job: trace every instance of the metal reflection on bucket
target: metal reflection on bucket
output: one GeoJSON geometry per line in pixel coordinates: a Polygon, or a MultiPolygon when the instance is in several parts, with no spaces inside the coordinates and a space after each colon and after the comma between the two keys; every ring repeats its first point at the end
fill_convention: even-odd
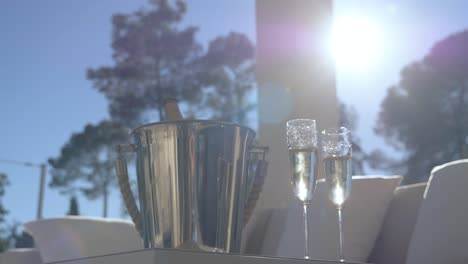
{"type": "Polygon", "coordinates": [[[125,160],[121,159],[117,160],[117,172],[124,199],[131,215],[144,240],[145,247],[170,248],[193,250],[239,253],[242,230],[244,222],[244,209],[249,206],[249,195],[256,178],[262,178],[266,172],[265,152],[268,148],[252,146],[255,132],[249,128],[225,122],[194,120],[163,122],[145,125],[136,129],[132,133],[136,144],[119,145],[119,152],[135,152],[138,158],[136,162],[140,210],[137,209],[129,188],[127,170],[125,160]],[[257,173],[249,173],[249,163],[253,154],[262,154],[256,165],[257,173]]]}

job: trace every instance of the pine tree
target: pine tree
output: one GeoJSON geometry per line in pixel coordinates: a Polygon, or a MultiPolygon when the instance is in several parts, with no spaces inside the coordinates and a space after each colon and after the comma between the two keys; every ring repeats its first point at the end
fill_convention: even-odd
{"type": "Polygon", "coordinates": [[[68,210],[67,215],[76,216],[80,215],[79,210],[78,200],[77,200],[76,196],[72,196],[70,199],[70,203],[69,212],[68,210]]]}

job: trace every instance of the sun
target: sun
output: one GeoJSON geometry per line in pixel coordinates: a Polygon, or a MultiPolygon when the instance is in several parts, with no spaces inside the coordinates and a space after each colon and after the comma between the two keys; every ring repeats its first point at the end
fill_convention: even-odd
{"type": "Polygon", "coordinates": [[[380,54],[382,45],[380,36],[380,32],[377,24],[370,19],[365,17],[339,17],[334,20],[331,36],[330,49],[337,67],[344,70],[362,70],[369,69],[380,54]]]}

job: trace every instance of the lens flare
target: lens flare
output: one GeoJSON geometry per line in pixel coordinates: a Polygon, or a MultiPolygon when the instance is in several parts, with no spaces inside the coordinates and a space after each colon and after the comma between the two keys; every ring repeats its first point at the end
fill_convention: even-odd
{"type": "Polygon", "coordinates": [[[336,18],[333,24],[330,45],[330,50],[335,61],[337,67],[348,70],[364,70],[369,68],[373,62],[375,62],[381,50],[381,38],[379,29],[375,22],[365,17],[343,17],[341,18],[336,18]]]}

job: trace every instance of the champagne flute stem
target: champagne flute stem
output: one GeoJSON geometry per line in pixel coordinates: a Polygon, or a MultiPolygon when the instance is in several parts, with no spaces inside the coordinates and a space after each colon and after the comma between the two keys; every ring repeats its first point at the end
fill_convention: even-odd
{"type": "Polygon", "coordinates": [[[337,210],[338,210],[338,215],[339,233],[339,260],[342,262],[344,262],[343,249],[343,235],[342,218],[342,210],[340,206],[337,210]]]}
{"type": "Polygon", "coordinates": [[[304,248],[304,257],[305,259],[309,259],[309,245],[308,226],[308,220],[307,203],[303,203],[303,207],[304,225],[305,245],[304,248]]]}

